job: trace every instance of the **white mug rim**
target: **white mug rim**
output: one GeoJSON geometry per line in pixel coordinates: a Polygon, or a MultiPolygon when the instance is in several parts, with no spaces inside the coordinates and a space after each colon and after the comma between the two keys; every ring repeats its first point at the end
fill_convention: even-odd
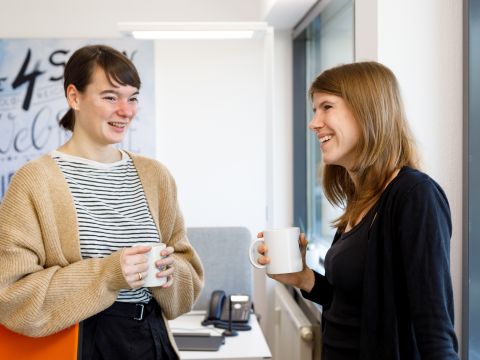
{"type": "Polygon", "coordinates": [[[300,230],[299,227],[286,227],[282,228],[265,229],[263,232],[263,233],[268,232],[276,232],[290,230],[300,230]]]}

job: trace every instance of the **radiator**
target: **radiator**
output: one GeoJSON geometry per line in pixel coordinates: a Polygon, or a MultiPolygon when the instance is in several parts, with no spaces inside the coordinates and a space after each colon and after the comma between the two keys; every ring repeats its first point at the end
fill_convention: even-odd
{"type": "Polygon", "coordinates": [[[321,337],[320,325],[315,321],[310,321],[293,298],[291,293],[281,284],[275,284],[275,322],[274,337],[273,360],[315,360],[320,359],[321,337]]]}

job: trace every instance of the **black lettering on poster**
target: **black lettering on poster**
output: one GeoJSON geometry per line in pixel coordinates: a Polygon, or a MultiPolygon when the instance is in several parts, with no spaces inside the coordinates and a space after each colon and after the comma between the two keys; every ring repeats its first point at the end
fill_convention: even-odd
{"type": "Polygon", "coordinates": [[[35,83],[37,77],[46,72],[38,69],[40,65],[40,61],[37,61],[32,72],[27,74],[27,68],[29,64],[31,56],[31,50],[29,48],[25,59],[20,70],[12,84],[12,88],[15,89],[25,83],[29,83],[28,84],[27,92],[22,105],[22,108],[26,111],[29,109],[35,83]]]}
{"type": "Polygon", "coordinates": [[[70,52],[68,50],[64,50],[60,49],[53,52],[52,53],[49,58],[49,62],[54,66],[61,66],[61,70],[59,76],[52,76],[48,79],[51,81],[58,81],[63,79],[63,75],[64,69],[66,65],[66,61],[62,61],[58,59],[57,55],[62,54],[64,60],[65,56],[70,52]]]}

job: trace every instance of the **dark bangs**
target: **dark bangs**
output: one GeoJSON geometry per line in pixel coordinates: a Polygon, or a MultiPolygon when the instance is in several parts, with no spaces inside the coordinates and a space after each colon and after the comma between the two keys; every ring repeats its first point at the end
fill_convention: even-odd
{"type": "Polygon", "coordinates": [[[123,54],[119,52],[102,52],[98,55],[97,64],[104,70],[107,77],[111,84],[117,83],[121,85],[128,85],[140,89],[141,83],[139,75],[133,63],[123,54]]]}

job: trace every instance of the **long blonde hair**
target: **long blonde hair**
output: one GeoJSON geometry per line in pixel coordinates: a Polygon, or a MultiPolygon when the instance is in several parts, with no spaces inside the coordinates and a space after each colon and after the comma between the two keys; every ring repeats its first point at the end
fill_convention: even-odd
{"type": "Polygon", "coordinates": [[[358,62],[335,67],[322,72],[313,82],[309,90],[309,94],[312,99],[314,93],[327,93],[341,97],[346,103],[361,128],[361,136],[356,150],[357,160],[353,168],[348,170],[355,172],[356,183],[354,184],[346,168],[336,165],[324,165],[322,178],[325,195],[331,204],[344,208],[344,213],[332,223],[342,232],[349,223],[354,223],[364,211],[374,205],[394,172],[404,166],[418,167],[418,158],[415,143],[410,131],[405,114],[397,80],[392,71],[382,64],[375,62],[358,62]]]}

